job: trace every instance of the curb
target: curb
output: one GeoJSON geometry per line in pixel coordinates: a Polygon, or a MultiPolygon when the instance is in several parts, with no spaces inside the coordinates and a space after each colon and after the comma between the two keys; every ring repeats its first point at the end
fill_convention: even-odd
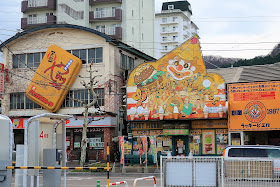
{"type": "MultiPolygon", "coordinates": [[[[160,173],[111,173],[110,171],[110,177],[125,176],[141,176],[139,177],[151,176],[160,177],[160,173]]],[[[69,176],[107,176],[107,172],[67,172],[66,175],[69,176]]]]}

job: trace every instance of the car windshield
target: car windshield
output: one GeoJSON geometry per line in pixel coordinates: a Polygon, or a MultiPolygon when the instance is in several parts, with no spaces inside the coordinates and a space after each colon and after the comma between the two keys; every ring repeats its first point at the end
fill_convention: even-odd
{"type": "Polygon", "coordinates": [[[261,157],[276,158],[280,158],[280,150],[276,149],[270,149],[252,148],[231,148],[228,153],[229,157],[261,157]]]}

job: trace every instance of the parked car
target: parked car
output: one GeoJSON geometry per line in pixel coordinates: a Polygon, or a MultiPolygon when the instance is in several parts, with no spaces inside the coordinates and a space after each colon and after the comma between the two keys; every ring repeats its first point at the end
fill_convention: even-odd
{"type": "Polygon", "coordinates": [[[245,145],[243,146],[228,146],[224,149],[223,154],[224,161],[225,165],[225,174],[227,177],[240,178],[244,179],[245,178],[250,178],[259,179],[280,177],[280,147],[276,146],[262,145],[245,145]]]}

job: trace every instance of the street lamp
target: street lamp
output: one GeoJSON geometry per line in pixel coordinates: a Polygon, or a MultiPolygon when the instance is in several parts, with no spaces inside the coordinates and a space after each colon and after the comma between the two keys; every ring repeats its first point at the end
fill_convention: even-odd
{"type": "Polygon", "coordinates": [[[124,114],[125,110],[122,108],[121,107],[119,111],[120,115],[120,136],[122,136],[123,122],[124,114]]]}

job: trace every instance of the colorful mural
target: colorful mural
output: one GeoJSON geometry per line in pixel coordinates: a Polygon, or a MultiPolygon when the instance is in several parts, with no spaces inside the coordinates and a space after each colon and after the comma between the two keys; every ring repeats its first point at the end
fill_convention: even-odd
{"type": "Polygon", "coordinates": [[[185,119],[208,118],[217,118],[225,117],[225,83],[223,79],[220,75],[212,73],[206,73],[206,69],[202,59],[198,37],[195,36],[155,62],[150,62],[139,65],[130,74],[127,84],[127,119],[130,120],[167,119],[185,119]]]}

